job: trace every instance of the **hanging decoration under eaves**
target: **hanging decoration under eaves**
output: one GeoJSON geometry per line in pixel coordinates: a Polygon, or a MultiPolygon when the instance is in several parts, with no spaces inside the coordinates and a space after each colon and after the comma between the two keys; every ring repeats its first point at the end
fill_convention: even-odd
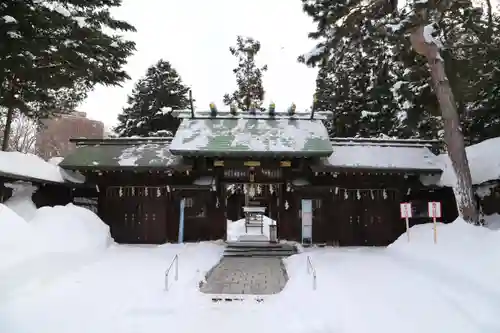
{"type": "Polygon", "coordinates": [[[289,107],[285,107],[279,111],[273,101],[267,109],[262,110],[258,108],[252,103],[248,111],[239,110],[235,104],[231,104],[228,111],[219,110],[215,104],[210,102],[208,110],[199,111],[187,110],[176,110],[172,111],[172,115],[180,118],[203,119],[211,118],[224,119],[291,119],[314,120],[327,120],[332,118],[332,111],[315,111],[308,110],[298,111],[295,103],[292,103],[289,107]]]}

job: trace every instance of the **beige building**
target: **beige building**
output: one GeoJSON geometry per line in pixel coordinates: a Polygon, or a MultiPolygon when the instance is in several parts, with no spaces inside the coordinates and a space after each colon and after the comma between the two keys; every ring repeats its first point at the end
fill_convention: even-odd
{"type": "Polygon", "coordinates": [[[42,125],[37,135],[37,141],[36,143],[38,155],[45,159],[58,156],[64,157],[75,148],[75,145],[69,142],[69,138],[90,138],[101,139],[104,135],[104,124],[99,121],[88,119],[85,112],[75,111],[69,114],[66,114],[43,120],[42,125]]]}

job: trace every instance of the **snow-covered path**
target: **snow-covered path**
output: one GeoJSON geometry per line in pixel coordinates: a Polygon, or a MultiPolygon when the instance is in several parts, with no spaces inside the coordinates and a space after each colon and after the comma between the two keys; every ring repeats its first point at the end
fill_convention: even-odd
{"type": "Polygon", "coordinates": [[[263,303],[257,303],[248,295],[244,301],[213,303],[210,296],[197,292],[198,284],[207,270],[216,263],[223,248],[214,244],[194,245],[184,247],[174,245],[156,248],[119,246],[110,248],[100,260],[77,269],[70,273],[45,283],[29,293],[11,294],[8,299],[0,300],[0,332],[19,333],[49,332],[54,333],[128,333],[173,331],[177,333],[208,332],[283,332],[376,333],[440,333],[445,332],[462,333],[487,333],[500,331],[500,322],[493,313],[500,307],[494,292],[486,293],[478,286],[459,277],[451,281],[446,274],[426,263],[411,262],[387,249],[327,249],[313,250],[288,258],[286,262],[290,279],[282,293],[264,297],[263,303]],[[175,253],[180,253],[179,281],[172,282],[170,292],[164,292],[164,271],[175,253]],[[306,272],[306,255],[311,256],[318,278],[317,290],[313,292],[311,277],[306,272]]]}
{"type": "MultiPolygon", "coordinates": [[[[397,257],[393,252],[386,249],[338,249],[331,251],[320,251],[312,254],[313,262],[317,262],[318,290],[329,295],[336,313],[335,317],[340,332],[500,332],[500,322],[494,313],[500,306],[493,293],[487,297],[478,290],[456,282],[460,277],[450,280],[450,276],[441,275],[429,266],[418,266],[404,258],[397,257]],[[330,278],[326,281],[321,277],[326,276],[330,278]],[[329,261],[333,265],[324,265],[329,261]]],[[[326,298],[322,295],[316,297],[318,306],[326,298]]]]}

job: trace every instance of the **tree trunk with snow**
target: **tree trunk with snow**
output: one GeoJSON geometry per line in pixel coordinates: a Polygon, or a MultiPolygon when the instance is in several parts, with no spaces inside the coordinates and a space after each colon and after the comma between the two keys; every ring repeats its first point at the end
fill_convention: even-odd
{"type": "Polygon", "coordinates": [[[443,120],[444,138],[450,160],[457,178],[457,183],[455,189],[455,193],[459,212],[465,221],[475,224],[479,224],[479,218],[473,192],[471,175],[465,149],[464,138],[460,126],[460,122],[453,93],[445,72],[444,62],[440,54],[440,46],[438,42],[432,38],[431,34],[432,30],[431,26],[421,26],[413,31],[410,38],[412,45],[416,52],[426,57],[429,65],[435,93],[439,102],[443,120]]]}
{"type": "Polygon", "coordinates": [[[13,117],[14,110],[13,107],[9,107],[7,113],[5,125],[3,134],[2,147],[2,151],[7,151],[9,147],[9,142],[11,129],[13,117]]]}

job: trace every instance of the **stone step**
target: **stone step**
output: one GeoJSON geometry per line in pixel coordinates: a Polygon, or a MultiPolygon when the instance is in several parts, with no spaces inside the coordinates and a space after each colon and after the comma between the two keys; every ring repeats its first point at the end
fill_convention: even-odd
{"type": "Polygon", "coordinates": [[[223,256],[228,257],[287,257],[296,254],[295,252],[285,252],[285,251],[277,253],[278,252],[257,251],[250,251],[246,252],[224,252],[223,256]]]}
{"type": "MultiPolygon", "coordinates": [[[[216,303],[225,302],[242,302],[246,300],[244,298],[236,297],[230,297],[224,296],[226,297],[213,297],[211,298],[212,302],[216,303]]],[[[260,297],[255,297],[253,300],[258,303],[262,303],[264,300],[264,298],[260,297]]]]}
{"type": "Polygon", "coordinates": [[[258,247],[259,248],[279,248],[296,249],[293,245],[285,243],[271,243],[267,241],[243,241],[239,242],[227,242],[226,245],[227,247],[236,248],[250,248],[248,247],[254,248],[258,247]]]}
{"type": "Polygon", "coordinates": [[[234,255],[252,253],[265,253],[269,255],[278,255],[276,256],[289,255],[296,254],[296,252],[294,251],[285,250],[277,251],[265,251],[257,249],[253,249],[255,250],[241,251],[234,251],[228,250],[224,251],[224,254],[234,255]]]}
{"type": "Polygon", "coordinates": [[[256,241],[240,241],[236,242],[228,242],[223,256],[232,257],[277,257],[281,258],[290,256],[297,253],[297,249],[294,245],[286,243],[271,243],[268,241],[264,242],[256,241]]]}

